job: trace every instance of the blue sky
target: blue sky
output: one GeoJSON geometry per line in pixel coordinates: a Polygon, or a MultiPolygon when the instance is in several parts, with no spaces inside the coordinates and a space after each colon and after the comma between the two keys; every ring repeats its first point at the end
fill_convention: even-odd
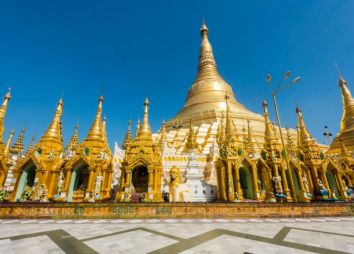
{"type": "MultiPolygon", "coordinates": [[[[12,98],[6,118],[5,139],[11,128],[15,128],[17,135],[26,122],[26,144],[34,133],[37,139],[43,134],[53,116],[55,108],[62,91],[64,95],[63,131],[65,142],[69,139],[76,123],[80,124],[80,139],[84,138],[95,115],[98,97],[102,90],[105,96],[104,111],[108,119],[107,128],[110,145],[116,140],[121,143],[130,117],[134,122],[142,115],[142,103],[147,95],[151,101],[150,120],[154,132],[159,128],[163,119],[169,120],[183,106],[187,90],[195,80],[200,41],[199,29],[203,15],[206,20],[219,71],[226,81],[231,84],[238,100],[254,112],[262,113],[261,101],[264,97],[270,101],[270,92],[265,80],[266,73],[270,72],[275,82],[280,80],[285,71],[291,70],[294,76],[302,76],[301,82],[279,95],[279,104],[283,125],[294,127],[296,123],[295,104],[301,106],[308,129],[319,142],[325,141],[322,135],[324,125],[328,125],[333,134],[338,132],[342,110],[342,104],[334,64],[336,60],[350,88],[354,92],[354,22],[352,18],[354,11],[354,2],[349,0],[337,1],[322,0],[318,1],[158,1],[29,1],[1,0],[0,5],[0,93],[4,94],[8,85],[12,87],[12,98]]],[[[271,107],[272,119],[276,118],[271,107]]]]}

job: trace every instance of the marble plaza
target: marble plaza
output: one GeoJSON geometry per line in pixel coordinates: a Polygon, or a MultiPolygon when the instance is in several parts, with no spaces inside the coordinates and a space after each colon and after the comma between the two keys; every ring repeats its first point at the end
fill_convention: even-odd
{"type": "Polygon", "coordinates": [[[105,220],[0,220],[0,253],[22,253],[52,253],[111,253],[183,253],[187,254],[198,253],[208,254],[215,253],[257,253],[261,254],[272,253],[354,253],[354,217],[326,217],[322,218],[250,219],[187,219],[105,220]]]}

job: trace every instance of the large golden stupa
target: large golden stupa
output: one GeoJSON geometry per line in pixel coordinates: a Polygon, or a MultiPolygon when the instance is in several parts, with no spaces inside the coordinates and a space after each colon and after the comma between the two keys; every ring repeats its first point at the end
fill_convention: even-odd
{"type": "MultiPolygon", "coordinates": [[[[257,150],[262,149],[264,142],[264,130],[265,126],[264,117],[247,109],[244,105],[237,101],[231,86],[222,78],[218,71],[211,44],[208,37],[209,31],[204,21],[200,29],[201,41],[197,77],[188,92],[184,107],[170,120],[166,124],[166,129],[171,132],[169,136],[172,138],[176,132],[176,125],[180,127],[179,135],[179,139],[185,139],[187,134],[190,120],[192,120],[194,126],[198,127],[199,139],[200,143],[207,147],[210,143],[203,139],[207,138],[203,134],[209,133],[210,140],[212,140],[213,132],[215,135],[218,124],[226,111],[225,95],[229,96],[228,102],[230,110],[230,116],[240,136],[242,136],[248,127],[252,128],[257,150]]],[[[295,138],[296,134],[296,130],[289,130],[290,134],[295,138]]],[[[205,147],[201,147],[203,151],[205,147]]]]}

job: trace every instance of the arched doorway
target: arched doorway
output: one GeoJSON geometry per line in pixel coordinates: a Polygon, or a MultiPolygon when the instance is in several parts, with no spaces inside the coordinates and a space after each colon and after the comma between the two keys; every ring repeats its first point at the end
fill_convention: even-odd
{"type": "Polygon", "coordinates": [[[338,198],[340,197],[339,190],[338,191],[338,186],[337,186],[334,174],[331,170],[327,170],[326,175],[329,187],[330,188],[333,193],[334,191],[335,196],[338,198]]]}
{"type": "Polygon", "coordinates": [[[239,171],[240,177],[240,182],[243,195],[244,198],[247,199],[254,199],[253,189],[252,180],[251,174],[249,168],[245,167],[241,167],[239,171]]]}
{"type": "Polygon", "coordinates": [[[88,186],[89,173],[88,166],[89,165],[85,164],[77,167],[73,170],[69,187],[68,196],[68,200],[69,202],[76,201],[82,201],[85,197],[88,186]]]}
{"type": "Polygon", "coordinates": [[[19,181],[17,189],[15,201],[20,199],[22,194],[25,189],[26,186],[33,187],[35,183],[36,168],[34,164],[32,162],[28,164],[23,171],[19,181]]]}
{"type": "Polygon", "coordinates": [[[132,172],[132,184],[135,189],[135,190],[137,193],[141,193],[148,192],[148,170],[146,166],[142,166],[142,165],[134,168],[132,172]]]}

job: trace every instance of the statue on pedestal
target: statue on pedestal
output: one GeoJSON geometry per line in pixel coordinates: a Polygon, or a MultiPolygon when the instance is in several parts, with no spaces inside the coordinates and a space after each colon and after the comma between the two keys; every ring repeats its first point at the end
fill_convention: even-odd
{"type": "Polygon", "coordinates": [[[277,175],[278,176],[273,176],[272,180],[274,181],[275,185],[276,194],[283,194],[283,189],[281,183],[282,179],[281,176],[277,175]]]}
{"type": "Polygon", "coordinates": [[[64,173],[62,169],[60,172],[58,181],[57,186],[57,195],[60,196],[61,194],[64,182],[64,173]]]}
{"type": "Polygon", "coordinates": [[[101,186],[102,184],[103,178],[100,171],[99,172],[97,176],[96,175],[95,184],[94,195],[95,199],[99,199],[100,197],[101,186]]]}

